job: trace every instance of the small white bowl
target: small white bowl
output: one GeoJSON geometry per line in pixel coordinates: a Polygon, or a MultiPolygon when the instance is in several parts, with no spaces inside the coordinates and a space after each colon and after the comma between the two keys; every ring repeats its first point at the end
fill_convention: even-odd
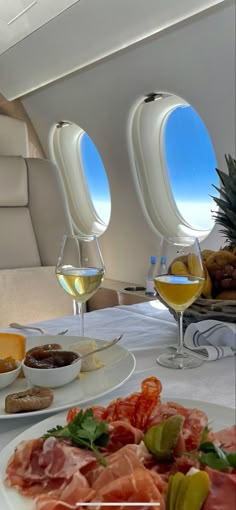
{"type": "Polygon", "coordinates": [[[19,374],[21,370],[22,364],[20,361],[16,360],[17,368],[8,372],[0,373],[0,390],[10,385],[15,381],[19,374]]]}
{"type": "Polygon", "coordinates": [[[52,368],[33,368],[26,365],[23,360],[22,365],[23,371],[25,376],[28,380],[33,386],[55,388],[63,386],[71,382],[77,378],[80,372],[81,366],[81,361],[78,353],[73,353],[79,356],[77,360],[70,364],[62,367],[52,368]]]}

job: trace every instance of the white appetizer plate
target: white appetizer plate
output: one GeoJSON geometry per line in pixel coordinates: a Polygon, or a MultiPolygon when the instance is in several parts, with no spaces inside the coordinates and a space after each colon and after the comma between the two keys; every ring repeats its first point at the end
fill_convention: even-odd
{"type": "MultiPolygon", "coordinates": [[[[31,387],[30,383],[24,378],[19,378],[12,384],[6,388],[0,391],[0,420],[16,418],[19,419],[25,417],[49,414],[64,410],[79,404],[82,405],[105,395],[121,385],[130,377],[135,368],[136,362],[133,354],[119,344],[117,344],[112,347],[104,351],[98,353],[99,358],[105,367],[93,371],[80,373],[79,378],[68,384],[62,387],[53,389],[54,393],[54,400],[50,407],[37,411],[27,412],[12,414],[7,414],[4,409],[6,396],[13,393],[23,391],[31,387]]],[[[26,349],[39,345],[50,343],[59,343],[64,349],[68,349],[70,345],[81,339],[74,336],[48,336],[44,335],[31,337],[27,339],[26,349]]],[[[100,340],[96,340],[98,346],[105,343],[105,341],[100,340]]]]}

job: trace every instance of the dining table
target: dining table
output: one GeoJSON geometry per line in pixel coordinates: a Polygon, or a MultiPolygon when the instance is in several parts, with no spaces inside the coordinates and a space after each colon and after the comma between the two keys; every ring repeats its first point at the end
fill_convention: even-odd
{"type": "MultiPolygon", "coordinates": [[[[235,356],[227,357],[213,361],[205,361],[198,367],[184,370],[166,368],[158,364],[156,360],[159,353],[167,349],[172,350],[177,343],[177,323],[167,308],[157,300],[130,305],[122,305],[93,311],[85,314],[85,333],[86,337],[107,341],[118,335],[123,334],[120,344],[133,354],[134,364],[130,373],[118,387],[114,387],[103,395],[92,400],[92,405],[107,405],[110,401],[120,397],[127,397],[130,393],[139,391],[141,383],[144,379],[154,376],[160,380],[162,385],[161,398],[166,400],[191,402],[192,406],[198,408],[203,403],[205,408],[218,409],[218,414],[223,420],[224,410],[229,409],[232,417],[235,407],[235,379],[236,373],[235,356]]],[[[0,419],[0,451],[20,434],[35,424],[51,416],[50,411],[46,416],[37,413],[33,416],[15,417],[11,419],[0,419]]],[[[68,329],[66,336],[79,336],[79,315],[73,315],[33,324],[43,328],[51,335],[56,335],[59,331],[68,329]]],[[[23,331],[7,328],[0,331],[23,333],[26,337],[30,335],[41,336],[41,334],[27,329],[23,331]]],[[[62,413],[59,409],[58,416],[62,413]]]]}

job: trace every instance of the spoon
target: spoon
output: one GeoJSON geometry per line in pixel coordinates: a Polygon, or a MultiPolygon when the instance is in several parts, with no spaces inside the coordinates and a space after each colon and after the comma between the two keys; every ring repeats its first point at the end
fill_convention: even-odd
{"type": "MultiPolygon", "coordinates": [[[[123,335],[122,333],[120,336],[116,337],[111,341],[101,345],[101,346],[94,349],[93,350],[81,355],[79,355],[79,359],[82,359],[88,356],[93,354],[107,349],[111,347],[117,343],[122,339],[123,335]]],[[[79,360],[74,360],[77,361],[79,360]]]]}
{"type": "MultiPolygon", "coordinates": [[[[18,323],[11,323],[10,322],[9,327],[19,329],[25,330],[23,329],[29,329],[33,330],[38,331],[43,335],[48,335],[49,333],[42,329],[38,327],[33,327],[26,325],[22,325],[18,323]]],[[[68,331],[68,329],[64,330],[63,330],[57,333],[57,335],[63,335],[67,333],[68,331]]]]}

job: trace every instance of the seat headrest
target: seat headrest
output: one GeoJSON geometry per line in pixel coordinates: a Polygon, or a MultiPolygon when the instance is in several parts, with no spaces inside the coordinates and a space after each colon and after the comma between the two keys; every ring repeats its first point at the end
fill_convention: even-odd
{"type": "Polygon", "coordinates": [[[0,207],[22,207],[27,206],[28,202],[28,182],[26,162],[25,162],[24,158],[15,156],[0,156],[0,207]]]}

